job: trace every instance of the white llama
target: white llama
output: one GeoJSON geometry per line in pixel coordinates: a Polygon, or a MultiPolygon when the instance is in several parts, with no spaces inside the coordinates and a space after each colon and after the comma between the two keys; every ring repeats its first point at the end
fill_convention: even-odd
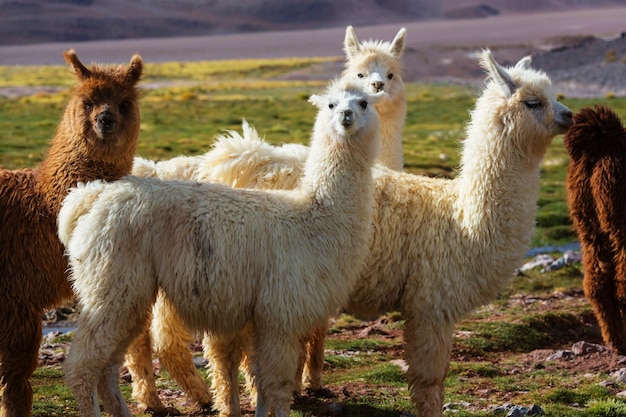
{"type": "Polygon", "coordinates": [[[372,95],[349,83],[334,82],[323,96],[312,96],[310,101],[319,108],[301,184],[297,189],[288,191],[237,190],[224,185],[130,177],[111,183],[96,181],[73,189],[64,201],[58,218],[59,236],[67,249],[74,288],[82,306],[78,328],[65,364],[66,381],[75,394],[80,411],[86,417],[100,416],[96,393],[97,388],[106,411],[117,417],[131,417],[119,391],[117,375],[119,365],[130,342],[144,329],[158,290],[162,289],[188,328],[226,336],[238,333],[249,323],[254,323],[254,380],[258,391],[256,416],[267,416],[271,407],[277,417],[288,417],[300,347],[300,336],[326,320],[337,307],[344,304],[363,265],[371,229],[372,181],[371,169],[379,148],[379,118],[372,105],[385,94],[372,95]]]}
{"type": "MultiPolygon", "coordinates": [[[[294,189],[300,180],[304,162],[308,153],[308,147],[300,144],[286,144],[276,148],[259,139],[255,130],[244,121],[243,141],[227,143],[229,155],[224,155],[225,160],[218,160],[220,154],[214,151],[198,156],[181,156],[169,160],[157,162],[135,157],[133,175],[166,179],[211,181],[215,178],[239,188],[274,189],[294,189]],[[249,154],[248,160],[255,166],[242,167],[235,173],[227,167],[223,171],[224,175],[235,174],[230,179],[213,170],[226,164],[231,152],[236,155],[249,154]],[[262,160],[264,154],[271,155],[271,160],[262,160]],[[246,172],[251,172],[252,176],[243,178],[246,172]]],[[[375,108],[379,115],[381,128],[381,150],[378,161],[392,169],[401,170],[403,165],[402,135],[406,112],[406,101],[401,60],[405,46],[406,28],[401,28],[391,42],[377,40],[359,41],[352,26],[347,26],[343,46],[346,56],[346,63],[342,79],[361,84],[364,89],[375,93],[383,90],[387,95],[376,103],[375,108]]],[[[175,411],[163,405],[158,397],[151,359],[151,347],[163,366],[187,394],[189,398],[203,408],[211,408],[213,398],[205,382],[191,361],[191,353],[188,347],[192,338],[160,294],[154,307],[156,319],[151,321],[151,333],[144,332],[130,347],[126,357],[126,364],[132,376],[133,384],[133,397],[139,404],[140,409],[158,413],[167,413],[175,411]]],[[[319,375],[322,369],[310,371],[307,367],[306,374],[319,375]]],[[[316,388],[321,384],[310,380],[306,386],[316,388]]]]}
{"type": "MultiPolygon", "coordinates": [[[[530,56],[523,59],[507,70],[496,63],[489,51],[483,51],[481,65],[488,71],[489,80],[472,113],[463,145],[462,164],[458,176],[452,180],[400,173],[378,165],[374,169],[374,194],[373,233],[367,263],[346,306],[347,311],[367,317],[390,311],[400,311],[406,321],[404,333],[408,383],[412,400],[420,417],[441,416],[444,394],[444,381],[448,367],[455,323],[474,309],[491,301],[508,285],[516,267],[520,264],[533,233],[539,184],[539,166],[546,149],[554,136],[565,132],[572,123],[572,112],[556,100],[547,74],[530,68],[530,56]]],[[[224,162],[213,170],[234,182],[242,168],[255,166],[255,162],[246,159],[259,155],[230,153],[229,149],[238,149],[240,138],[233,138],[234,147],[226,137],[216,144],[217,160],[224,162]]],[[[323,362],[323,340],[327,328],[321,327],[313,340],[317,342],[316,355],[308,361],[323,362]]],[[[234,358],[232,363],[213,365],[224,369],[223,374],[239,365],[234,358]]],[[[263,160],[272,163],[270,148],[264,148],[263,160]]],[[[221,344],[219,338],[206,338],[210,343],[221,344]]],[[[255,173],[245,172],[242,177],[251,178],[255,173]]]]}
{"type": "MultiPolygon", "coordinates": [[[[419,417],[441,416],[444,396],[444,382],[449,362],[455,323],[476,308],[491,301],[506,287],[523,258],[533,233],[539,185],[539,165],[553,137],[566,131],[572,124],[572,112],[556,100],[549,77],[544,73],[530,68],[531,57],[522,58],[513,68],[501,68],[488,51],[483,51],[481,65],[488,71],[490,79],[472,112],[464,142],[460,172],[455,179],[450,180],[399,173],[380,167],[374,169],[375,199],[373,222],[374,231],[367,263],[346,307],[348,311],[365,316],[399,310],[406,321],[404,332],[408,386],[419,417]]],[[[326,329],[321,329],[316,340],[323,340],[326,329]]]]}

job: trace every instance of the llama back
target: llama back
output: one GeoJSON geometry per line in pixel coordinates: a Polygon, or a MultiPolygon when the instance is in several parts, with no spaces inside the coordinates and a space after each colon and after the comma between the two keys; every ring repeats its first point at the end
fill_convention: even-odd
{"type": "Polygon", "coordinates": [[[304,164],[309,152],[309,147],[297,144],[285,144],[279,147],[272,146],[260,138],[255,128],[251,126],[244,120],[242,124],[242,135],[235,131],[229,131],[227,135],[222,135],[217,138],[212,150],[204,155],[202,164],[204,168],[196,179],[200,181],[219,182],[238,188],[273,189],[282,189],[287,190],[296,188],[303,174],[304,164]]]}
{"type": "Polygon", "coordinates": [[[80,218],[88,214],[100,195],[105,189],[106,182],[98,180],[87,183],[80,183],[69,192],[68,196],[64,199],[57,219],[58,233],[59,239],[64,246],[68,246],[72,238],[78,222],[80,218]]]}

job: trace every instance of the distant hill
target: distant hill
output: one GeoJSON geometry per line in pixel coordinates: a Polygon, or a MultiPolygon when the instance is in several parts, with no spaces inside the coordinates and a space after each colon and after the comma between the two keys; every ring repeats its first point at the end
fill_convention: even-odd
{"type": "Polygon", "coordinates": [[[526,0],[520,3],[507,0],[269,0],[25,0],[0,0],[0,44],[4,45],[78,41],[208,35],[241,32],[251,32],[321,28],[343,26],[350,24],[359,26],[435,19],[476,18],[490,16],[495,14],[595,7],[620,4],[621,0],[526,0]]]}

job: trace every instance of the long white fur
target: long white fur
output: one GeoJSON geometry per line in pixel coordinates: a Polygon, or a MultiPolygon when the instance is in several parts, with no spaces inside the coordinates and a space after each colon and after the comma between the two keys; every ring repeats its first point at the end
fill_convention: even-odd
{"type": "MultiPolygon", "coordinates": [[[[309,150],[307,146],[299,144],[285,144],[280,147],[271,146],[260,138],[254,128],[244,121],[242,134],[232,131],[218,139],[210,152],[197,156],[181,156],[157,162],[138,157],[134,159],[133,175],[166,179],[178,179],[210,182],[214,181],[226,183],[239,188],[274,189],[293,189],[299,182],[309,150]]],[[[374,105],[380,117],[381,150],[378,161],[392,169],[401,170],[403,166],[402,138],[406,113],[406,100],[401,59],[405,49],[406,29],[402,27],[391,42],[376,40],[359,41],[352,26],[347,26],[343,46],[346,58],[342,79],[362,85],[365,90],[374,93],[382,91],[388,94],[374,105]]],[[[201,407],[211,406],[213,398],[205,383],[191,361],[188,346],[191,341],[190,335],[167,304],[165,298],[159,295],[155,304],[150,333],[144,333],[129,349],[126,359],[126,365],[131,373],[133,381],[133,398],[138,401],[140,408],[156,412],[168,411],[158,398],[148,347],[152,347],[161,364],[185,391],[191,401],[197,402],[201,407]]],[[[218,387],[217,409],[231,409],[219,395],[224,391],[218,387]]],[[[309,382],[313,387],[320,384],[315,382],[309,382]]],[[[213,378],[214,386],[220,382],[213,378]]]]}
{"type": "MultiPolygon", "coordinates": [[[[472,112],[463,146],[462,162],[458,176],[452,180],[400,173],[378,165],[374,169],[374,193],[373,234],[366,266],[346,306],[347,311],[366,317],[389,311],[401,311],[406,321],[404,336],[406,342],[405,357],[409,367],[407,375],[412,400],[420,417],[441,416],[444,393],[444,382],[449,361],[454,324],[466,314],[492,300],[505,288],[522,259],[533,233],[539,184],[539,166],[547,147],[555,135],[564,133],[571,124],[571,111],[556,101],[549,78],[545,73],[530,68],[530,58],[524,58],[513,67],[506,69],[497,64],[489,51],[483,51],[481,64],[489,74],[489,79],[472,112]]],[[[228,164],[234,171],[229,178],[237,177],[237,183],[242,185],[241,177],[253,178],[254,172],[243,172],[237,167],[254,166],[253,162],[243,160],[248,156],[231,154],[228,164]]],[[[320,327],[317,340],[323,340],[326,328],[320,327]]],[[[217,144],[220,149],[227,149],[225,138],[217,144]]],[[[262,158],[271,160],[271,155],[265,153],[262,158]]],[[[222,172],[223,165],[212,172],[222,172]]]]}
{"type": "Polygon", "coordinates": [[[299,355],[299,337],[326,320],[338,306],[344,304],[364,263],[371,229],[372,182],[371,169],[379,149],[379,118],[372,105],[384,95],[363,93],[361,87],[335,81],[323,96],[312,96],[311,100],[319,109],[301,183],[297,189],[289,191],[236,190],[225,185],[128,177],[114,183],[92,182],[72,190],[64,202],[58,218],[59,236],[66,247],[75,291],[82,305],[78,328],[65,364],[66,381],[73,390],[81,413],[86,417],[100,415],[94,402],[96,387],[106,410],[115,417],[131,417],[116,382],[117,369],[131,340],[144,329],[158,290],[162,290],[189,328],[225,335],[236,334],[250,323],[254,323],[254,374],[257,391],[257,416],[266,416],[272,407],[277,417],[287,417],[299,355]]]}

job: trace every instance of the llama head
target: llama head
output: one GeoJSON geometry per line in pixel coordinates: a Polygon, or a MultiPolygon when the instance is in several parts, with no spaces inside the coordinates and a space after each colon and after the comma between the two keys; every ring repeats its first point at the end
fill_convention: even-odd
{"type": "Polygon", "coordinates": [[[360,83],[364,89],[373,92],[385,91],[391,100],[403,94],[404,88],[401,74],[402,70],[400,59],[403,53],[405,44],[406,28],[401,28],[392,42],[380,41],[369,41],[359,42],[352,26],[347,26],[344,44],[344,50],[347,58],[346,67],[342,76],[345,79],[360,83]]]}
{"type": "Polygon", "coordinates": [[[64,59],[73,67],[78,83],[74,89],[66,110],[66,115],[62,121],[70,137],[79,142],[70,145],[94,155],[106,162],[108,157],[115,160],[121,155],[135,152],[140,128],[140,118],[138,100],[139,95],[137,84],[141,77],[143,66],[141,57],[137,54],[132,57],[127,67],[120,66],[102,67],[94,65],[88,68],[79,60],[74,50],[64,52],[64,59]]]}
{"type": "Polygon", "coordinates": [[[336,80],[329,85],[325,92],[320,95],[312,95],[309,100],[313,104],[319,109],[317,121],[325,126],[325,128],[341,136],[348,135],[354,135],[362,129],[369,128],[373,125],[379,125],[378,116],[372,107],[387,94],[383,92],[371,93],[363,90],[362,85],[351,82],[345,82],[341,80],[336,80]]]}
{"type": "Polygon", "coordinates": [[[480,124],[485,128],[499,130],[492,133],[492,137],[508,138],[502,146],[513,147],[526,158],[531,158],[533,163],[538,162],[537,157],[541,158],[553,137],[566,132],[572,124],[572,111],[556,100],[549,77],[542,71],[531,68],[531,57],[524,57],[514,67],[504,68],[497,63],[488,49],[482,52],[481,65],[488,73],[489,79],[473,113],[472,124],[480,124]]]}

